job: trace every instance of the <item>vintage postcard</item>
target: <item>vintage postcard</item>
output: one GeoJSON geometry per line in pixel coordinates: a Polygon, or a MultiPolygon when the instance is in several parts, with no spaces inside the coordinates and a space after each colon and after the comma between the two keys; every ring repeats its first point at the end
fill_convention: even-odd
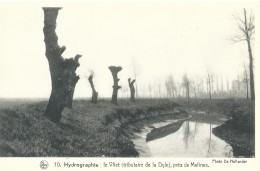
{"type": "Polygon", "coordinates": [[[260,170],[256,144],[258,140],[257,92],[258,83],[257,75],[259,35],[256,29],[259,24],[259,2],[232,2],[130,1],[86,1],[8,2],[0,1],[0,60],[0,166],[1,170],[157,170],[230,170],[260,170]]]}

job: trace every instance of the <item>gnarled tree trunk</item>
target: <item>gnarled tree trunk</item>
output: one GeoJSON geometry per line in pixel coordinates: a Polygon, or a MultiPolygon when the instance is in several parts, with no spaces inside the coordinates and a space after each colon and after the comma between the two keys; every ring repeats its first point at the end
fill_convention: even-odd
{"type": "Polygon", "coordinates": [[[66,47],[64,46],[60,47],[58,44],[58,38],[55,32],[56,26],[56,20],[58,15],[58,11],[62,8],[56,8],[44,7],[44,26],[43,30],[44,34],[44,40],[46,48],[46,52],[45,54],[48,60],[50,73],[51,75],[52,89],[49,101],[46,109],[45,114],[50,120],[54,122],[58,122],[61,118],[61,113],[65,106],[68,107],[72,107],[72,102],[75,86],[80,77],[76,74],[76,70],[79,65],[78,59],[82,56],[77,54],[74,58],[64,59],[61,54],[65,51],[66,47]]]}
{"type": "Polygon", "coordinates": [[[93,80],[93,75],[90,75],[88,78],[90,84],[92,89],[92,97],[91,102],[93,103],[97,103],[98,93],[98,91],[97,93],[94,87],[93,80]]]}
{"type": "Polygon", "coordinates": [[[130,99],[131,102],[135,102],[135,86],[134,88],[135,79],[131,81],[131,78],[129,78],[128,81],[130,89],[131,96],[130,99]]]}
{"type": "Polygon", "coordinates": [[[122,87],[118,85],[118,83],[120,79],[118,79],[118,75],[117,77],[118,72],[122,70],[122,67],[118,66],[119,67],[113,66],[109,66],[109,70],[111,71],[113,78],[114,82],[113,89],[112,99],[111,102],[115,104],[117,104],[117,98],[118,90],[122,87]]]}

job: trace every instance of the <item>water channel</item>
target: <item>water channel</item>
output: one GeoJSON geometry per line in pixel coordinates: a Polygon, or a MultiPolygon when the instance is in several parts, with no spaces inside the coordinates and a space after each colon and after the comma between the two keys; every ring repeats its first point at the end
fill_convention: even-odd
{"type": "Polygon", "coordinates": [[[159,128],[177,121],[175,120],[167,120],[167,121],[145,126],[140,133],[135,133],[133,140],[136,149],[139,153],[139,157],[233,157],[232,147],[229,144],[215,136],[212,132],[212,128],[213,128],[219,125],[209,123],[205,123],[192,121],[184,121],[180,128],[175,132],[168,135],[164,137],[153,140],[147,142],[146,139],[147,134],[155,128],[159,128]]]}

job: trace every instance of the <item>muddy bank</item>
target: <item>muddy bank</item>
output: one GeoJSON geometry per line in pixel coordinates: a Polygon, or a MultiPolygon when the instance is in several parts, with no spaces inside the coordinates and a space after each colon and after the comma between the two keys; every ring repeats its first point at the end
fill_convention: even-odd
{"type": "MultiPolygon", "coordinates": [[[[140,132],[142,128],[146,125],[152,124],[153,123],[162,122],[171,119],[181,119],[186,118],[189,116],[188,115],[185,111],[178,109],[179,105],[175,103],[166,103],[168,104],[163,104],[159,106],[148,106],[140,108],[119,108],[112,113],[108,115],[105,116],[104,124],[108,124],[114,127],[118,128],[120,136],[128,137],[127,138],[127,142],[124,143],[128,144],[127,148],[124,148],[120,154],[121,157],[137,157],[138,153],[134,147],[134,145],[131,139],[135,132],[140,132]]],[[[159,135],[157,134],[153,135],[148,136],[154,138],[159,135]]],[[[177,129],[175,125],[173,126],[177,129]]],[[[179,126],[181,125],[180,123],[179,126]]]]}
{"type": "MultiPolygon", "coordinates": [[[[188,118],[188,114],[184,111],[178,111],[176,110],[170,114],[168,113],[158,115],[155,117],[147,118],[143,119],[133,122],[131,122],[122,126],[122,129],[125,135],[130,139],[135,138],[135,133],[140,133],[143,128],[148,125],[152,125],[152,124],[160,122],[164,122],[168,120],[176,120],[181,119],[188,118]]],[[[163,132],[161,129],[162,127],[157,129],[155,128],[153,128],[151,132],[147,136],[150,140],[159,138],[168,135],[166,134],[170,134],[179,129],[183,122],[184,121],[177,121],[177,123],[173,123],[165,126],[164,128],[163,126],[163,132]]],[[[138,153],[134,147],[134,143],[133,145],[133,149],[132,150],[137,152],[138,153]]],[[[137,154],[136,158],[138,156],[137,154]]]]}
{"type": "Polygon", "coordinates": [[[185,120],[180,120],[176,122],[175,122],[159,128],[154,128],[151,132],[147,134],[146,140],[147,142],[150,141],[164,137],[177,131],[181,126],[185,120]]]}
{"type": "Polygon", "coordinates": [[[236,157],[252,157],[255,155],[254,142],[254,135],[246,132],[243,132],[239,131],[228,124],[224,124],[218,127],[214,128],[213,129],[213,134],[217,136],[224,140],[232,146],[233,150],[233,155],[236,157]]]}

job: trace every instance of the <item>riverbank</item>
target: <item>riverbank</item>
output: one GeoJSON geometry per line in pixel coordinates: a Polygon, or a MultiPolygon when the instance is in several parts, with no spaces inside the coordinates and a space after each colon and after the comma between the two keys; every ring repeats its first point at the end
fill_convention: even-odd
{"type": "MultiPolygon", "coordinates": [[[[134,157],[138,156],[133,143],[130,139],[135,132],[139,132],[146,125],[151,125],[152,123],[161,122],[171,119],[182,119],[192,115],[191,121],[220,124],[232,117],[233,121],[225,124],[213,130],[214,134],[218,136],[232,145],[234,150],[234,154],[241,156],[241,152],[237,153],[238,149],[245,147],[254,153],[254,138],[252,132],[252,127],[248,127],[252,121],[252,117],[246,117],[255,115],[249,115],[245,112],[238,112],[234,110],[242,108],[246,110],[255,108],[249,105],[248,101],[226,99],[216,100],[180,99],[176,100],[156,99],[140,99],[136,103],[132,103],[127,100],[120,100],[118,105],[111,104],[110,100],[100,99],[98,104],[93,104],[86,100],[75,100],[73,103],[73,109],[65,109],[62,114],[62,119],[60,123],[54,124],[42,115],[47,105],[47,101],[34,101],[31,99],[28,101],[10,102],[1,103],[0,110],[0,156],[43,157],[47,156],[52,157],[99,157],[103,156],[110,157],[134,157]],[[244,122],[243,128],[249,128],[244,132],[239,129],[244,122]]],[[[174,128],[167,132],[171,132],[178,129],[178,125],[173,125],[174,128]]],[[[154,133],[150,138],[155,138],[161,133],[154,133]]]]}
{"type": "Polygon", "coordinates": [[[85,100],[75,100],[73,103],[73,109],[65,109],[62,114],[62,118],[61,122],[57,124],[50,122],[43,114],[48,101],[32,102],[31,101],[11,105],[1,106],[0,111],[0,156],[40,157],[60,157],[64,156],[75,157],[96,157],[107,156],[111,157],[134,156],[139,156],[135,150],[132,142],[128,136],[128,132],[122,129],[131,123],[139,123],[136,121],[145,121],[149,122],[158,117],[162,118],[171,116],[174,112],[178,117],[178,112],[176,113],[177,104],[168,100],[156,99],[148,99],[138,100],[137,103],[131,103],[127,100],[120,100],[118,105],[111,104],[109,100],[104,100],[100,99],[98,104],[93,104],[85,100]]]}

